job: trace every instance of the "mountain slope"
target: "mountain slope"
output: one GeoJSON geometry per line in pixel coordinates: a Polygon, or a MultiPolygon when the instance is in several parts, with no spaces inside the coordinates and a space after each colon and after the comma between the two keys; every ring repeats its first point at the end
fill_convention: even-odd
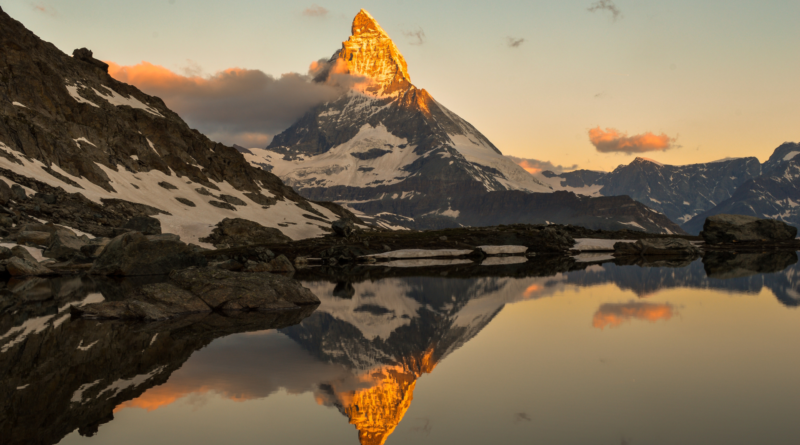
{"type": "MultiPolygon", "coordinates": [[[[543,222],[579,223],[581,219],[564,210],[558,200],[535,198],[535,194],[552,193],[552,189],[506,157],[477,129],[438,102],[426,91],[411,84],[407,63],[387,34],[367,12],[362,10],[354,19],[351,36],[334,55],[315,79],[322,81],[339,72],[362,77],[364,81],[338,99],[316,107],[274,139],[266,150],[252,149],[245,156],[247,160],[276,174],[306,198],[337,201],[367,215],[411,228],[439,228],[463,225],[492,225],[508,219],[506,215],[487,212],[473,203],[486,200],[489,195],[514,207],[531,206],[527,211],[543,222]],[[543,200],[554,207],[537,206],[543,200]]],[[[681,232],[668,218],[653,219],[653,213],[644,206],[636,206],[639,212],[616,216],[612,210],[602,220],[603,228],[624,228],[630,222],[655,232],[681,232]]],[[[558,195],[582,207],[576,213],[588,212],[583,199],[558,195]]],[[[531,222],[519,214],[516,222],[531,222]]],[[[584,221],[593,228],[594,221],[584,221]]]]}
{"type": "Polygon", "coordinates": [[[40,192],[56,196],[47,203],[38,198],[16,202],[24,214],[67,225],[99,236],[120,219],[116,207],[132,207],[159,218],[166,232],[178,233],[191,242],[209,234],[210,227],[225,217],[249,219],[280,230],[294,239],[323,235],[328,225],[318,220],[333,221],[350,213],[337,206],[322,206],[305,199],[286,186],[274,175],[250,165],[237,150],[214,142],[192,129],[159,98],[146,95],[132,86],[116,81],[107,74],[105,64],[92,58],[89,51],[76,51],[74,58],[65,55],[50,43],[45,42],[0,10],[0,123],[0,171],[6,183],[20,183],[30,195],[40,192]],[[82,200],[82,204],[63,208],[64,203],[82,200]]]}

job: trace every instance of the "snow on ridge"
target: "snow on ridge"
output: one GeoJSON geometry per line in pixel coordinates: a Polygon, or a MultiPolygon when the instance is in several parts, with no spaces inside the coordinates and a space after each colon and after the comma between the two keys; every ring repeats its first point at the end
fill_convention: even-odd
{"type": "Polygon", "coordinates": [[[164,118],[164,116],[156,109],[143,103],[131,95],[129,98],[127,98],[108,87],[104,85],[101,86],[109,93],[104,93],[93,88],[92,89],[98,96],[104,99],[114,106],[129,106],[136,109],[140,109],[158,117],[164,118]]]}
{"type": "Polygon", "coordinates": [[[784,156],[783,161],[787,161],[791,160],[800,153],[800,151],[792,151],[788,153],[788,154],[784,156]]]}
{"type": "Polygon", "coordinates": [[[650,158],[642,157],[637,157],[636,159],[653,163],[659,166],[663,166],[665,165],[661,163],[650,158]]]}
{"type": "Polygon", "coordinates": [[[97,146],[84,137],[80,137],[82,138],[74,139],[73,139],[76,143],[79,149],[80,147],[81,149],[80,142],[83,142],[93,146],[96,148],[97,148],[97,146]]]}
{"type": "Polygon", "coordinates": [[[75,83],[77,84],[72,86],[70,85],[66,85],[66,88],[71,97],[79,103],[84,103],[92,106],[96,108],[100,108],[99,106],[92,102],[82,97],[78,92],[79,88],[85,88],[81,83],[75,83]]]}

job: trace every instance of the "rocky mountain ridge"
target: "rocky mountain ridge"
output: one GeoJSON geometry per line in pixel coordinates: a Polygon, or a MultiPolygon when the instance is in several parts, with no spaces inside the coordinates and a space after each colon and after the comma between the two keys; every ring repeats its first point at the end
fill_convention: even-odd
{"type": "Polygon", "coordinates": [[[0,171],[7,185],[19,185],[26,193],[13,203],[24,214],[43,220],[60,222],[93,234],[104,235],[112,224],[114,203],[136,207],[160,219],[165,231],[178,234],[192,242],[210,233],[212,226],[226,217],[246,218],[280,230],[294,239],[317,236],[327,233],[329,223],[319,223],[353,216],[337,205],[311,203],[282,183],[275,175],[251,166],[236,149],[214,142],[191,128],[159,98],[147,95],[132,86],[113,79],[87,49],[77,50],[72,58],[38,37],[0,10],[0,148],[0,171]],[[91,205],[67,205],[71,199],[85,200],[91,205]],[[51,195],[50,202],[30,199],[43,194],[51,195]]]}

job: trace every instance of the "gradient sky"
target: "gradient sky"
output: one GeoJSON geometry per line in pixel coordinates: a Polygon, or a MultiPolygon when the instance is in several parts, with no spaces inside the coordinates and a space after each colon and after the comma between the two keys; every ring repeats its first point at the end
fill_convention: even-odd
{"type": "Polygon", "coordinates": [[[615,18],[609,9],[589,10],[596,0],[402,1],[351,0],[307,2],[178,0],[0,0],[3,10],[70,55],[73,49],[86,46],[100,59],[131,66],[146,61],[180,73],[194,72],[210,75],[232,67],[256,69],[275,76],[293,72],[306,73],[311,62],[331,55],[349,35],[351,21],[360,8],[366,8],[391,36],[407,60],[412,82],[480,129],[504,154],[605,171],[632,160],[637,154],[601,152],[590,142],[589,131],[597,127],[614,129],[633,136],[650,132],[670,138],[673,148],[643,155],[668,164],[699,163],[727,157],[757,156],[763,162],[781,142],[800,141],[800,1],[794,0],[613,0],[621,15],[615,18]],[[328,12],[317,16],[302,13],[316,4],[328,12]],[[525,41],[511,47],[512,39],[525,41]]]}

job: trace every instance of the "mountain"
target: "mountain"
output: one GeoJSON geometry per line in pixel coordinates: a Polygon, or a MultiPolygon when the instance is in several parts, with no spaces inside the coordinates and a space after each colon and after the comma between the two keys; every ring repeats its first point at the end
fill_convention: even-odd
{"type": "Polygon", "coordinates": [[[31,217],[68,226],[90,234],[107,236],[111,227],[118,227],[131,215],[148,214],[160,219],[165,232],[176,233],[192,243],[209,234],[213,225],[227,217],[248,219],[280,230],[293,239],[319,236],[326,233],[332,220],[353,216],[336,204],[312,202],[294,192],[271,173],[250,165],[236,149],[214,142],[191,128],[160,99],[143,93],[134,87],[117,81],[107,74],[107,65],[93,58],[90,50],[77,50],[71,58],[51,44],[43,41],[0,9],[0,127],[0,175],[8,185],[20,185],[29,197],[15,199],[12,210],[31,217]]]}
{"type": "Polygon", "coordinates": [[[611,196],[626,195],[664,214],[673,221],[682,224],[731,197],[737,187],[761,174],[762,168],[757,158],[753,157],[726,160],[708,163],[679,166],[665,165],[646,158],[638,157],[629,164],[617,167],[614,171],[606,173],[582,170],[559,174],[546,171],[542,173],[545,182],[558,189],[572,190],[576,193],[592,196],[611,196]]]}
{"type": "Polygon", "coordinates": [[[317,106],[275,138],[266,149],[252,149],[244,156],[251,164],[270,170],[308,199],[336,201],[379,223],[412,228],[440,228],[464,225],[482,226],[511,222],[582,224],[592,228],[614,229],[638,228],[661,233],[682,231],[667,218],[628,198],[583,198],[571,193],[552,194],[554,190],[505,156],[477,129],[433,98],[427,91],[412,85],[406,61],[388,35],[367,11],[361,10],[354,19],[351,36],[316,75],[316,81],[327,81],[344,72],[359,80],[354,87],[337,99],[317,106]]]}
{"type": "Polygon", "coordinates": [[[729,199],[723,201],[692,219],[684,225],[685,229],[691,233],[698,233],[702,228],[706,218],[713,215],[726,213],[747,215],[781,220],[793,226],[800,227],[800,156],[800,144],[794,143],[785,143],[776,149],[768,161],[763,164],[763,174],[747,181],[739,186],[729,199]]]}

